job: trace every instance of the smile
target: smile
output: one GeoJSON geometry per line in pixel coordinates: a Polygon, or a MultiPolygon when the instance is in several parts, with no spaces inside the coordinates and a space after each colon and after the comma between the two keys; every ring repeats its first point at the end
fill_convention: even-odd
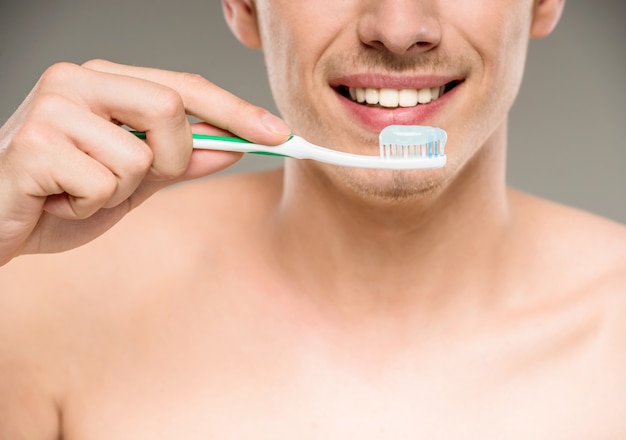
{"type": "Polygon", "coordinates": [[[459,82],[453,81],[453,82],[442,86],[417,89],[407,88],[400,89],[388,88],[360,87],[352,87],[340,86],[338,89],[339,93],[348,98],[354,102],[366,105],[388,108],[411,107],[427,104],[441,97],[442,95],[456,86],[459,82]]]}

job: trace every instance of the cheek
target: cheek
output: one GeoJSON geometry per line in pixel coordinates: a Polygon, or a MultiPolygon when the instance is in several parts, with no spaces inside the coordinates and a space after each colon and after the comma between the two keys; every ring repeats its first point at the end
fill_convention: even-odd
{"type": "Polygon", "coordinates": [[[474,0],[476,1],[463,2],[463,6],[455,9],[455,26],[463,35],[463,39],[469,43],[482,62],[482,71],[478,78],[482,83],[481,87],[487,94],[494,92],[493,100],[504,108],[497,109],[506,112],[514,99],[520,87],[528,44],[531,20],[532,2],[515,0],[474,0]]]}
{"type": "Polygon", "coordinates": [[[506,17],[507,19],[503,24],[496,41],[498,43],[493,51],[495,55],[492,59],[491,66],[493,70],[495,78],[499,83],[492,90],[500,90],[504,92],[501,98],[506,109],[501,109],[507,111],[514,101],[521,86],[529,41],[530,19],[526,19],[525,15],[529,15],[524,11],[518,11],[518,15],[506,17]]]}
{"type": "Polygon", "coordinates": [[[307,119],[311,117],[308,108],[324,84],[319,83],[319,75],[320,61],[331,45],[336,44],[337,39],[345,25],[346,20],[350,22],[351,6],[346,1],[326,0],[277,0],[258,2],[262,6],[258,9],[262,44],[271,89],[278,109],[291,125],[296,125],[295,119],[307,119]]]}
{"type": "Polygon", "coordinates": [[[290,28],[273,28],[271,38],[266,38],[263,46],[266,67],[270,86],[275,103],[279,111],[288,124],[293,128],[298,113],[303,111],[307,101],[306,92],[310,86],[307,79],[310,69],[307,60],[308,53],[302,49],[305,43],[298,40],[299,36],[290,34],[290,28]]]}
{"type": "Polygon", "coordinates": [[[275,102],[280,112],[284,115],[291,115],[292,102],[298,95],[297,91],[302,89],[303,74],[308,69],[306,60],[312,49],[306,40],[307,32],[300,32],[300,17],[291,13],[289,9],[282,6],[275,9],[281,11],[280,13],[270,12],[261,17],[261,38],[264,57],[270,85],[275,102]]]}

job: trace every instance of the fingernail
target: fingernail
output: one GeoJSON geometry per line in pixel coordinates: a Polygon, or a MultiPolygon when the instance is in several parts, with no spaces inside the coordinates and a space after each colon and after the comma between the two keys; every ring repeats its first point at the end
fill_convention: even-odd
{"type": "Polygon", "coordinates": [[[285,137],[290,135],[291,131],[288,125],[281,119],[268,112],[263,115],[262,120],[264,127],[274,134],[280,135],[285,137]]]}

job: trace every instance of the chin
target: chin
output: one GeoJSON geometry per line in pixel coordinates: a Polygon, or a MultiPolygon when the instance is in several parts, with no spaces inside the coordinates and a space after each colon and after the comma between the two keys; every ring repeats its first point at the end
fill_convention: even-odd
{"type": "Polygon", "coordinates": [[[440,170],[377,170],[340,167],[334,167],[332,177],[335,182],[335,186],[338,184],[352,192],[360,198],[379,201],[398,202],[419,200],[434,196],[441,191],[445,184],[445,177],[440,170]]]}

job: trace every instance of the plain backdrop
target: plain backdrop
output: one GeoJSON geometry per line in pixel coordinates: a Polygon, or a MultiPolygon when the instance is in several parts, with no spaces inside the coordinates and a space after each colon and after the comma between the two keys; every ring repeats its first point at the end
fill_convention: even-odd
{"type": "MultiPolygon", "coordinates": [[[[561,23],[552,36],[531,43],[526,74],[518,100],[513,109],[508,157],[508,181],[514,187],[556,201],[581,208],[626,223],[626,65],[626,0],[568,0],[561,23]]],[[[82,62],[92,58],[106,58],[117,62],[198,73],[247,100],[276,112],[268,87],[261,53],[241,46],[230,33],[222,18],[221,2],[217,0],[0,0],[0,121],[4,122],[17,107],[46,67],[58,61],[82,62]]],[[[277,159],[249,156],[227,172],[246,171],[278,166],[277,159]]]]}

